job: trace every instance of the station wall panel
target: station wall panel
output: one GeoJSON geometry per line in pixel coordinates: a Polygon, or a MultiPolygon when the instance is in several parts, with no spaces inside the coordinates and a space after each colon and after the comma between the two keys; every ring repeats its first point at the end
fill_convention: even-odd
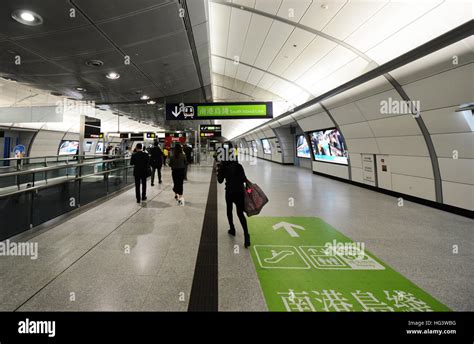
{"type": "Polygon", "coordinates": [[[335,126],[333,122],[327,114],[327,113],[323,112],[298,120],[298,123],[302,129],[302,130],[306,132],[320,129],[333,127],[335,126]]]}
{"type": "MultiPolygon", "coordinates": [[[[355,139],[346,139],[346,143],[349,153],[379,153],[379,150],[375,138],[357,138],[355,139]]],[[[342,132],[344,136],[344,131],[342,131],[342,132]]]]}
{"type": "Polygon", "coordinates": [[[413,116],[409,115],[405,115],[401,116],[390,117],[371,121],[368,122],[373,132],[375,137],[403,136],[421,135],[421,132],[417,123],[413,116]]]}
{"type": "Polygon", "coordinates": [[[376,138],[377,144],[380,150],[381,154],[397,155],[418,156],[430,156],[423,136],[400,136],[398,137],[382,137],[376,138]]]}
{"type": "Polygon", "coordinates": [[[459,158],[465,158],[474,159],[474,132],[469,133],[440,134],[433,135],[431,136],[438,158],[445,157],[452,158],[456,150],[459,158]]]}
{"type": "Polygon", "coordinates": [[[334,164],[315,161],[312,162],[313,166],[313,171],[326,174],[344,179],[349,179],[348,166],[344,165],[340,165],[334,164]]]}
{"type": "Polygon", "coordinates": [[[433,171],[431,161],[429,157],[420,157],[406,156],[390,155],[390,164],[391,172],[397,174],[407,175],[420,177],[429,178],[433,179],[433,171]]]}
{"type": "Polygon", "coordinates": [[[369,138],[374,136],[372,131],[370,127],[367,122],[362,122],[358,123],[350,124],[340,126],[341,132],[343,133],[344,139],[363,138],[369,138]]]}
{"type": "Polygon", "coordinates": [[[363,179],[363,175],[362,168],[358,167],[355,167],[351,165],[351,177],[353,181],[361,183],[364,183],[363,179]]]}
{"type": "Polygon", "coordinates": [[[415,101],[420,101],[421,105],[421,111],[443,108],[451,106],[457,106],[461,104],[473,101],[474,79],[474,64],[473,63],[425,78],[404,86],[403,87],[410,98],[415,101]]]}
{"type": "Polygon", "coordinates": [[[365,120],[361,113],[355,104],[356,103],[351,103],[340,107],[334,108],[329,110],[334,119],[340,126],[343,125],[354,123],[364,122],[365,120]]]}
{"type": "Polygon", "coordinates": [[[53,156],[58,154],[58,151],[61,140],[65,134],[62,132],[41,130],[39,131],[34,140],[31,147],[30,154],[31,157],[48,156],[53,156]]]}
{"type": "Polygon", "coordinates": [[[455,182],[474,185],[474,159],[462,159],[442,158],[438,159],[442,180],[445,181],[455,182]]]}
{"type": "Polygon", "coordinates": [[[443,197],[444,203],[450,205],[474,211],[474,186],[465,184],[449,182],[450,181],[442,181],[443,189],[443,197]]]}
{"type": "Polygon", "coordinates": [[[403,100],[394,89],[378,94],[356,101],[356,104],[360,111],[363,115],[366,120],[373,120],[381,118],[386,118],[392,116],[400,115],[402,114],[386,113],[381,113],[383,102],[395,101],[399,102],[403,100]]]}
{"type": "Polygon", "coordinates": [[[428,130],[432,134],[451,133],[472,132],[474,129],[474,117],[470,111],[466,111],[456,112],[458,106],[450,107],[433,110],[425,111],[420,114],[428,130]]]}
{"type": "Polygon", "coordinates": [[[403,175],[392,173],[392,190],[398,192],[433,201],[435,201],[435,195],[434,180],[432,179],[411,176],[403,175]]]}

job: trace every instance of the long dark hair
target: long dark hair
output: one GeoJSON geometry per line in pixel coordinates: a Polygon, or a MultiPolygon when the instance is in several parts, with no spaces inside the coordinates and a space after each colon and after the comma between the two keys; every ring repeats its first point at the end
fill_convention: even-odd
{"type": "Polygon", "coordinates": [[[173,154],[175,158],[183,154],[182,146],[181,145],[177,143],[174,148],[173,153],[173,154]]]}

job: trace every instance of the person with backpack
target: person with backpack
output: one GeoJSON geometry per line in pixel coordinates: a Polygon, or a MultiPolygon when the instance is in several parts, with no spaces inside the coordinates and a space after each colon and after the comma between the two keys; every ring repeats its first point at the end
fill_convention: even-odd
{"type": "Polygon", "coordinates": [[[147,200],[146,193],[146,181],[148,174],[148,170],[150,169],[149,162],[149,155],[142,150],[143,147],[141,143],[136,144],[136,152],[132,154],[130,165],[134,165],[135,186],[137,203],[147,200]],[[140,196],[140,183],[142,186],[142,192],[140,196]]]}
{"type": "Polygon", "coordinates": [[[186,157],[184,153],[180,144],[176,143],[175,147],[174,147],[172,156],[170,158],[169,165],[172,169],[173,189],[178,205],[184,205],[183,190],[183,186],[185,174],[186,161],[186,157]]]}
{"type": "Polygon", "coordinates": [[[151,186],[154,186],[155,171],[156,173],[157,171],[159,184],[163,183],[162,182],[162,178],[161,171],[163,160],[163,153],[160,148],[157,141],[155,139],[153,147],[149,149],[150,159],[150,164],[152,169],[151,180],[151,186]]]}
{"type": "Polygon", "coordinates": [[[228,233],[234,237],[236,234],[235,227],[233,221],[233,204],[236,204],[237,215],[243,229],[244,235],[244,247],[247,248],[251,245],[246,218],[244,214],[244,205],[245,191],[248,181],[242,165],[238,161],[235,151],[230,142],[226,142],[219,151],[216,157],[217,163],[217,178],[219,183],[222,183],[225,179],[225,196],[227,211],[227,216],[230,227],[228,233]]]}

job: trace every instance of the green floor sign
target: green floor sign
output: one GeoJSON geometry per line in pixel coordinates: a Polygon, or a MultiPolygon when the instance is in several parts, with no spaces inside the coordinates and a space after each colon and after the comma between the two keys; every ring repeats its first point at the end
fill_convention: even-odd
{"type": "Polygon", "coordinates": [[[355,243],[318,218],[310,217],[253,217],[248,220],[252,241],[251,252],[268,308],[272,311],[323,311],[330,312],[353,311],[393,311],[397,312],[450,311],[447,307],[422,290],[400,274],[379,260],[365,249],[364,243],[355,243]]]}

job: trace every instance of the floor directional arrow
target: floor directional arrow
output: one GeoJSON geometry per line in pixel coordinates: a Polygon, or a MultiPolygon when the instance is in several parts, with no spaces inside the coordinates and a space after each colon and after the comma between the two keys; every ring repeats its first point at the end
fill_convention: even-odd
{"type": "Polygon", "coordinates": [[[305,228],[301,226],[293,224],[286,222],[282,222],[275,224],[273,227],[274,230],[277,230],[281,228],[284,228],[288,234],[292,237],[299,237],[298,233],[294,230],[296,229],[305,230],[305,228]]]}

